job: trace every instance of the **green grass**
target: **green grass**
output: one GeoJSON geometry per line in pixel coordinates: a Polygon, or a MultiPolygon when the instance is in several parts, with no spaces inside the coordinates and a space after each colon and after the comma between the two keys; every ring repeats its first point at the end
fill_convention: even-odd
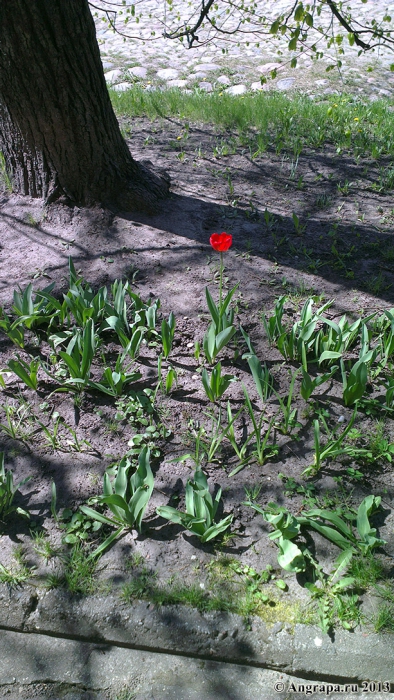
{"type": "Polygon", "coordinates": [[[355,587],[366,591],[368,590],[374,592],[380,600],[373,615],[365,618],[373,627],[376,633],[383,632],[394,632],[394,592],[392,579],[380,560],[376,555],[369,553],[369,555],[353,557],[347,571],[347,575],[354,576],[356,582],[355,587]]]}
{"type": "Polygon", "coordinates": [[[12,193],[12,179],[6,167],[5,160],[4,156],[2,152],[0,152],[0,182],[5,188],[7,192],[12,193]]]}
{"type": "Polygon", "coordinates": [[[376,633],[383,632],[394,632],[394,606],[384,603],[380,607],[375,617],[374,622],[374,628],[376,633]]]}
{"type": "Polygon", "coordinates": [[[385,575],[383,565],[376,555],[369,553],[369,555],[353,557],[347,571],[347,575],[352,576],[356,579],[356,586],[363,589],[367,589],[383,579],[385,575]]]}
{"type": "MultiPolygon", "coordinates": [[[[118,116],[131,118],[145,116],[150,119],[175,117],[214,125],[222,129],[234,130],[243,145],[250,148],[252,155],[263,153],[269,147],[274,147],[277,151],[290,150],[297,156],[303,148],[318,148],[330,143],[342,152],[350,151],[359,156],[370,156],[375,159],[381,156],[394,154],[394,117],[390,100],[378,100],[371,104],[364,104],[352,96],[333,97],[317,102],[310,100],[307,96],[297,95],[289,98],[280,93],[247,93],[242,96],[233,96],[217,92],[209,94],[202,91],[186,94],[177,89],[148,91],[136,86],[122,93],[110,90],[111,101],[118,116]]],[[[382,186],[393,186],[392,167],[389,173],[382,171],[382,186]]]]}
{"type": "Polygon", "coordinates": [[[43,557],[46,563],[58,555],[58,549],[54,548],[49,539],[47,533],[43,530],[39,531],[31,531],[32,540],[34,544],[33,545],[33,549],[39,556],[43,557]]]}
{"type": "Polygon", "coordinates": [[[47,588],[65,588],[74,594],[78,594],[87,595],[95,593],[100,587],[95,578],[98,561],[92,559],[88,559],[89,548],[77,542],[67,554],[63,554],[61,558],[63,562],[62,570],[48,575],[46,582],[47,588]]]}
{"type": "Polygon", "coordinates": [[[270,588],[263,588],[276,577],[270,567],[259,573],[249,567],[241,565],[236,559],[220,555],[207,566],[207,583],[202,585],[198,583],[184,584],[174,576],[165,582],[158,581],[157,573],[145,565],[142,557],[138,561],[132,559],[128,568],[134,570],[130,579],[122,588],[121,597],[128,602],[137,599],[149,600],[157,605],[184,605],[192,607],[202,612],[217,611],[230,612],[242,616],[245,620],[254,615],[261,617],[269,624],[281,620],[292,623],[301,621],[301,606],[283,597],[278,598],[270,588]]]}
{"type": "Polygon", "coordinates": [[[33,569],[26,564],[25,557],[22,546],[19,545],[13,549],[13,557],[15,564],[12,564],[9,569],[0,563],[0,583],[5,583],[10,587],[14,586],[16,587],[28,582],[31,578],[33,574],[33,569]]]}
{"type": "Polygon", "coordinates": [[[72,549],[66,561],[64,576],[66,585],[69,591],[73,593],[80,593],[85,594],[95,592],[96,588],[96,583],[94,580],[94,574],[97,566],[97,562],[87,557],[85,548],[81,545],[77,544],[72,549]]]}
{"type": "Polygon", "coordinates": [[[111,695],[111,700],[136,700],[136,694],[127,686],[116,692],[115,695],[111,695]]]}

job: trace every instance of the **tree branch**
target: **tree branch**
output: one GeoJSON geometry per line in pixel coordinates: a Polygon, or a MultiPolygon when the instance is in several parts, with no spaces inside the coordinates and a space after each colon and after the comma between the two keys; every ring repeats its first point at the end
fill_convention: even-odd
{"type": "Polygon", "coordinates": [[[332,0],[326,0],[329,7],[334,16],[338,19],[339,23],[350,33],[354,35],[354,42],[359,46],[365,50],[369,50],[371,47],[370,45],[365,43],[359,38],[357,30],[352,29],[352,28],[348,23],[345,18],[341,15],[334,1],[332,0]]]}
{"type": "Polygon", "coordinates": [[[205,18],[208,18],[208,13],[215,1],[216,0],[209,0],[205,6],[205,0],[202,0],[202,7],[199,18],[193,27],[189,29],[185,29],[184,31],[174,32],[170,33],[164,32],[163,35],[166,38],[178,38],[182,36],[186,36],[188,41],[189,48],[192,48],[194,40],[198,41],[198,37],[195,36],[196,32],[201,25],[205,18]]]}

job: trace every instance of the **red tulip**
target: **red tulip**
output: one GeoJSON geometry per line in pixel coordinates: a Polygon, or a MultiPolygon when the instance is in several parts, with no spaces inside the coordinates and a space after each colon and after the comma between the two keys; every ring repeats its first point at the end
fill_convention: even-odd
{"type": "Polygon", "coordinates": [[[227,251],[231,247],[232,243],[232,235],[224,232],[220,234],[215,233],[210,236],[210,243],[214,250],[221,252],[227,251]]]}

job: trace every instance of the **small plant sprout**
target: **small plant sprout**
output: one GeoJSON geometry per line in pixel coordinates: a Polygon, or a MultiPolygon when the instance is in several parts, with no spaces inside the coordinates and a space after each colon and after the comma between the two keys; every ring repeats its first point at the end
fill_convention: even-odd
{"type": "Polygon", "coordinates": [[[8,366],[31,390],[37,391],[38,381],[37,376],[40,365],[40,359],[32,359],[29,365],[25,362],[17,355],[18,360],[12,359],[8,361],[8,366]]]}
{"type": "Polygon", "coordinates": [[[105,540],[94,552],[90,557],[96,557],[100,555],[123,533],[124,529],[135,527],[140,531],[142,519],[153,490],[154,480],[149,461],[150,453],[149,448],[143,447],[140,453],[138,461],[138,467],[132,474],[132,464],[126,456],[120,461],[116,478],[112,484],[107,473],[104,474],[104,495],[97,499],[97,504],[107,506],[112,513],[112,519],[87,506],[81,506],[81,511],[86,515],[104,524],[108,524],[117,527],[116,531],[105,540]]]}
{"type": "Polygon", "coordinates": [[[23,328],[20,327],[19,322],[13,323],[1,306],[0,308],[0,329],[9,337],[12,342],[20,348],[23,349],[25,343],[24,332],[23,328]]]}
{"type": "Polygon", "coordinates": [[[171,312],[167,322],[164,318],[161,326],[161,330],[163,349],[163,356],[167,359],[171,351],[174,338],[175,331],[175,327],[176,323],[174,314],[171,312]]]}
{"type": "Polygon", "coordinates": [[[266,365],[262,366],[255,353],[249,337],[240,325],[240,330],[248,347],[249,353],[242,354],[242,359],[246,359],[248,363],[259,395],[262,401],[267,401],[273,391],[273,385],[274,381],[272,376],[266,365]]]}
{"type": "MultiPolygon", "coordinates": [[[[81,393],[89,384],[91,373],[91,367],[97,346],[97,339],[95,333],[94,324],[91,318],[86,321],[82,335],[78,330],[72,334],[67,346],[66,351],[59,351],[59,355],[67,369],[67,373],[69,377],[63,380],[60,387],[53,392],[66,391],[71,391],[81,393]]],[[[45,370],[50,377],[53,378],[49,371],[45,370]]]]}
{"type": "Polygon", "coordinates": [[[231,408],[229,400],[227,403],[227,410],[228,426],[226,430],[226,435],[240,462],[240,465],[244,465],[248,462],[247,451],[248,444],[250,440],[245,440],[239,447],[235,434],[234,425],[235,421],[243,410],[243,406],[234,417],[231,408]]]}
{"type": "MultiPolygon", "coordinates": [[[[218,333],[216,331],[215,323],[211,323],[203,339],[203,348],[207,361],[212,365],[221,350],[227,345],[236,332],[235,326],[231,325],[226,327],[218,333]]],[[[223,319],[219,319],[219,323],[221,323],[223,319]]]]}
{"type": "Polygon", "coordinates": [[[127,352],[126,349],[124,352],[119,354],[113,371],[110,367],[105,367],[101,380],[98,382],[88,381],[88,387],[109,395],[115,397],[120,397],[124,392],[128,385],[140,379],[143,375],[138,371],[128,371],[130,367],[125,370],[123,366],[127,352]]]}
{"type": "Polygon", "coordinates": [[[273,391],[279,403],[283,418],[280,422],[276,422],[275,426],[277,430],[286,435],[296,428],[301,427],[301,425],[297,420],[297,408],[292,409],[292,404],[295,382],[301,369],[301,368],[292,374],[287,399],[286,401],[280,397],[278,393],[273,389],[273,391]]]}
{"type": "Polygon", "coordinates": [[[285,328],[282,324],[282,319],[284,311],[284,305],[287,300],[287,296],[280,296],[275,303],[273,315],[268,318],[263,314],[262,317],[263,324],[269,341],[272,346],[285,331],[285,328]]]}
{"type": "Polygon", "coordinates": [[[238,447],[235,438],[234,433],[230,430],[227,435],[234,449],[239,457],[243,461],[228,475],[232,477],[244,468],[251,458],[255,458],[259,465],[265,464],[267,460],[278,454],[279,448],[276,444],[268,444],[268,442],[275,419],[274,415],[269,422],[266,430],[263,435],[263,425],[266,420],[264,412],[261,412],[259,419],[256,419],[255,412],[246,388],[243,386],[246,410],[251,420],[253,428],[250,434],[244,442],[241,448],[238,447]],[[246,448],[253,439],[249,457],[246,456],[246,448]]]}
{"type": "Polygon", "coordinates": [[[272,231],[276,224],[276,219],[275,215],[268,211],[267,207],[263,213],[265,225],[268,231],[272,231]]]}
{"type": "Polygon", "coordinates": [[[301,224],[300,221],[299,217],[294,213],[292,215],[292,219],[294,227],[296,234],[300,236],[303,235],[306,229],[306,226],[301,224]]]}
{"type": "Polygon", "coordinates": [[[237,381],[236,376],[227,374],[222,376],[221,371],[221,364],[219,361],[216,366],[212,368],[212,372],[210,378],[205,368],[202,371],[202,383],[207,396],[210,401],[214,402],[221,398],[231,382],[237,381]]]}
{"type": "Polygon", "coordinates": [[[302,370],[302,380],[300,388],[301,395],[307,402],[315,390],[315,389],[331,379],[334,376],[338,369],[337,364],[331,368],[331,371],[320,375],[319,374],[313,379],[303,367],[302,370]]]}
{"type": "Polygon", "coordinates": [[[12,375],[12,372],[10,372],[6,371],[8,370],[0,369],[0,388],[2,389],[6,389],[7,385],[4,379],[12,375]]]}
{"type": "Polygon", "coordinates": [[[319,420],[314,420],[314,444],[315,448],[314,459],[314,463],[305,469],[302,473],[306,477],[314,474],[321,469],[324,461],[328,459],[333,459],[342,455],[347,455],[353,457],[362,457],[368,455],[368,450],[363,448],[358,448],[351,445],[344,445],[344,440],[351,430],[355,421],[357,414],[357,405],[353,412],[351,419],[346,427],[339,437],[335,437],[328,428],[325,418],[321,416],[328,438],[327,442],[323,445],[321,444],[320,425],[319,420]]]}
{"type": "Polygon", "coordinates": [[[29,513],[23,509],[12,504],[16,493],[20,487],[29,481],[33,477],[29,476],[23,480],[16,486],[14,486],[13,479],[13,475],[11,471],[5,471],[4,462],[4,452],[0,452],[0,521],[4,521],[11,513],[15,512],[27,518],[30,517],[29,513]]]}
{"type": "Polygon", "coordinates": [[[351,406],[358,402],[365,394],[368,378],[368,368],[366,362],[360,360],[355,363],[348,374],[346,374],[344,363],[342,358],[340,362],[343,386],[343,399],[346,406],[351,406]]]}
{"type": "MultiPolygon", "coordinates": [[[[222,410],[220,406],[219,409],[218,414],[216,418],[214,412],[206,412],[205,415],[211,419],[211,431],[206,440],[203,441],[205,442],[204,449],[205,447],[208,462],[214,462],[215,454],[217,453],[224,438],[228,437],[229,431],[233,430],[233,424],[243,410],[242,406],[241,408],[234,417],[231,414],[231,408],[230,413],[227,411],[229,421],[227,427],[222,428],[222,410]]],[[[229,410],[229,402],[227,402],[227,407],[229,410]]]]}
{"type": "Polygon", "coordinates": [[[220,487],[213,500],[210,494],[207,479],[203,471],[199,469],[195,471],[194,479],[187,482],[186,489],[186,512],[181,512],[174,508],[169,506],[163,506],[156,509],[158,514],[162,517],[182,526],[197,536],[203,542],[207,542],[215,538],[229,527],[232,521],[231,514],[218,523],[214,522],[215,517],[220,501],[222,491],[220,487]]]}
{"type": "Polygon", "coordinates": [[[190,452],[179,457],[169,460],[172,463],[182,463],[191,460],[194,464],[196,470],[201,468],[202,461],[206,455],[206,442],[204,438],[206,435],[205,427],[200,425],[198,421],[194,422],[192,418],[189,424],[190,430],[195,442],[195,448],[194,453],[190,452]]]}

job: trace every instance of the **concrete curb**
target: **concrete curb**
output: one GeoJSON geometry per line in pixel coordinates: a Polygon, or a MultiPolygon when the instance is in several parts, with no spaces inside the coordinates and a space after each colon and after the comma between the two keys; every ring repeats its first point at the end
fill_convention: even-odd
{"type": "Polygon", "coordinates": [[[276,670],[303,678],[317,678],[335,682],[388,681],[394,684],[394,636],[339,630],[332,638],[317,628],[297,624],[292,632],[290,626],[277,623],[269,629],[260,618],[252,618],[250,629],[246,629],[244,621],[239,615],[221,612],[202,613],[186,606],[167,606],[157,607],[143,600],[128,605],[115,595],[74,596],[63,590],[43,591],[27,587],[22,590],[9,590],[4,584],[0,589],[0,626],[4,631],[26,633],[35,637],[46,635],[85,644],[97,644],[155,653],[168,654],[276,670]]]}

